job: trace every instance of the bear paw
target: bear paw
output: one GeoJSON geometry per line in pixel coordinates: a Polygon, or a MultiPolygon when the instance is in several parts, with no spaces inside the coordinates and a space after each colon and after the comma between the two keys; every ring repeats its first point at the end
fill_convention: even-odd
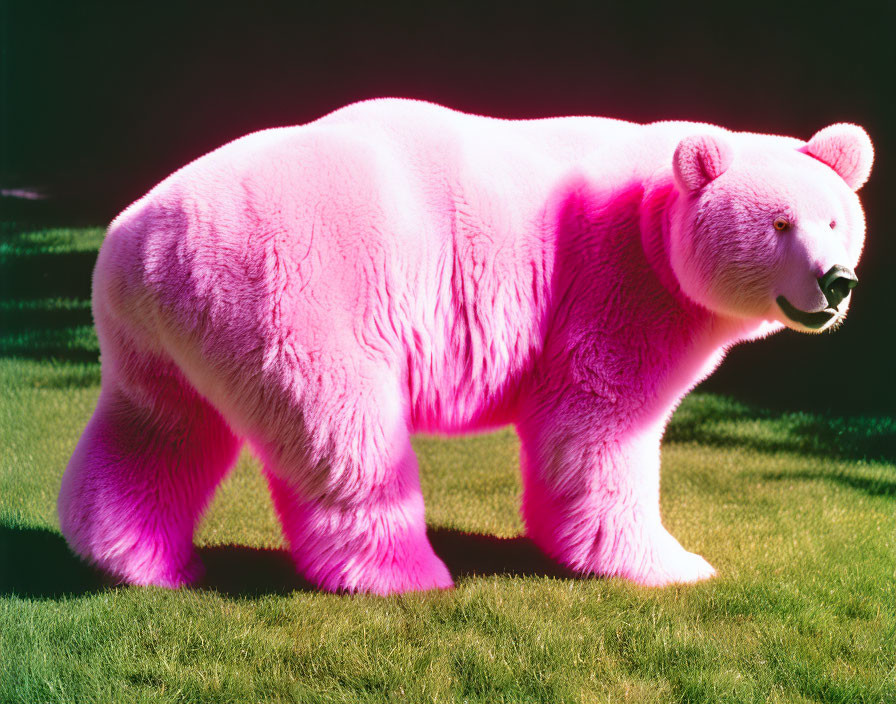
{"type": "Polygon", "coordinates": [[[433,555],[433,559],[424,563],[415,561],[411,564],[401,565],[390,565],[367,574],[366,585],[363,591],[380,595],[397,594],[414,591],[426,591],[440,589],[448,589],[454,586],[453,580],[447,568],[441,560],[433,555]]]}
{"type": "Polygon", "coordinates": [[[717,572],[703,557],[685,550],[675,538],[667,533],[653,546],[649,558],[633,569],[621,569],[618,574],[644,586],[660,587],[672,584],[687,584],[699,582],[716,576],[717,572]]]}
{"type": "Polygon", "coordinates": [[[707,580],[717,575],[716,569],[701,556],[683,550],[681,555],[677,556],[672,560],[666,560],[656,565],[639,577],[634,578],[635,581],[646,586],[664,586],[677,583],[686,584],[707,580]]]}
{"type": "Polygon", "coordinates": [[[309,569],[299,569],[312,581],[325,590],[336,592],[359,592],[383,596],[408,592],[451,588],[455,585],[445,564],[430,549],[404,555],[402,559],[388,559],[366,561],[349,559],[346,565],[318,564],[309,569]]]}
{"type": "Polygon", "coordinates": [[[125,577],[129,583],[151,585],[174,589],[195,584],[205,576],[205,567],[198,555],[193,554],[187,563],[181,566],[168,566],[158,570],[144,573],[138,573],[134,579],[125,577]]]}
{"type": "Polygon", "coordinates": [[[205,567],[197,554],[193,553],[186,561],[160,558],[157,554],[142,554],[137,550],[133,550],[127,554],[91,559],[97,566],[118,578],[124,583],[145,586],[156,586],[173,589],[194,584],[202,579],[205,573],[205,567]]]}

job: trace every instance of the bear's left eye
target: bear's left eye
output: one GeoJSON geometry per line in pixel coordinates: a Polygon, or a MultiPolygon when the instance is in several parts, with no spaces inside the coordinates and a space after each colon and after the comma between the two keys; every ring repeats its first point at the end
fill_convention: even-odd
{"type": "Polygon", "coordinates": [[[789,229],[791,225],[787,218],[779,217],[775,219],[773,224],[775,229],[779,231],[784,231],[789,229]]]}

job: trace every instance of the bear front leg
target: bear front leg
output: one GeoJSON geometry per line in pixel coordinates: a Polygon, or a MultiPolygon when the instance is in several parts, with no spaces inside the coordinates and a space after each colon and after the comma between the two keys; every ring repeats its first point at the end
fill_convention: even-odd
{"type": "Polygon", "coordinates": [[[311,582],[328,591],[366,592],[381,595],[452,587],[453,583],[447,568],[433,550],[427,536],[417,463],[398,399],[383,391],[374,399],[340,397],[338,408],[321,399],[312,413],[303,413],[306,423],[295,422],[273,434],[277,439],[259,445],[275,506],[298,571],[311,582]]]}
{"type": "Polygon", "coordinates": [[[646,586],[661,586],[674,583],[692,583],[715,576],[714,568],[701,556],[688,552],[662,525],[659,507],[659,446],[663,426],[656,426],[645,431],[624,433],[619,438],[605,433],[612,424],[580,412],[565,411],[520,423],[523,494],[522,512],[528,534],[539,547],[556,560],[581,573],[622,577],[646,586]]]}

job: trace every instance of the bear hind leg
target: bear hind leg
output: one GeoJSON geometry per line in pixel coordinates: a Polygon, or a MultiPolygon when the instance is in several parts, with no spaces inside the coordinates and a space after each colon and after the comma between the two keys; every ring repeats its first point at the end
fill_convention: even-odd
{"type": "Polygon", "coordinates": [[[82,557],[129,583],[176,587],[193,582],[204,572],[192,543],[194,528],[214,491],[236,459],[241,443],[220,415],[186,381],[172,362],[155,358],[143,360],[139,370],[132,364],[127,381],[114,369],[104,370],[103,388],[95,411],[66,469],[57,505],[62,531],[71,548],[82,557]]]}
{"type": "MultiPolygon", "coordinates": [[[[411,445],[398,393],[379,389],[375,400],[362,398],[362,394],[343,395],[337,407],[328,407],[324,401],[316,405],[315,432],[309,434],[307,423],[291,423],[259,448],[273,500],[299,573],[325,590],[387,594],[453,587],[451,575],[428,541],[416,458],[411,445]]],[[[268,417],[301,418],[297,408],[294,413],[269,412],[268,417]]]]}

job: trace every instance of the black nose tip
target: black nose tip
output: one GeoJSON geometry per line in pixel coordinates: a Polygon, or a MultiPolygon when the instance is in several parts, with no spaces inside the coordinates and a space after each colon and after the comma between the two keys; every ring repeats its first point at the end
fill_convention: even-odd
{"type": "Polygon", "coordinates": [[[850,290],[857,286],[858,280],[855,274],[850,268],[840,265],[835,265],[817,280],[823,294],[831,307],[836,308],[845,297],[849,294],[850,290]]]}

